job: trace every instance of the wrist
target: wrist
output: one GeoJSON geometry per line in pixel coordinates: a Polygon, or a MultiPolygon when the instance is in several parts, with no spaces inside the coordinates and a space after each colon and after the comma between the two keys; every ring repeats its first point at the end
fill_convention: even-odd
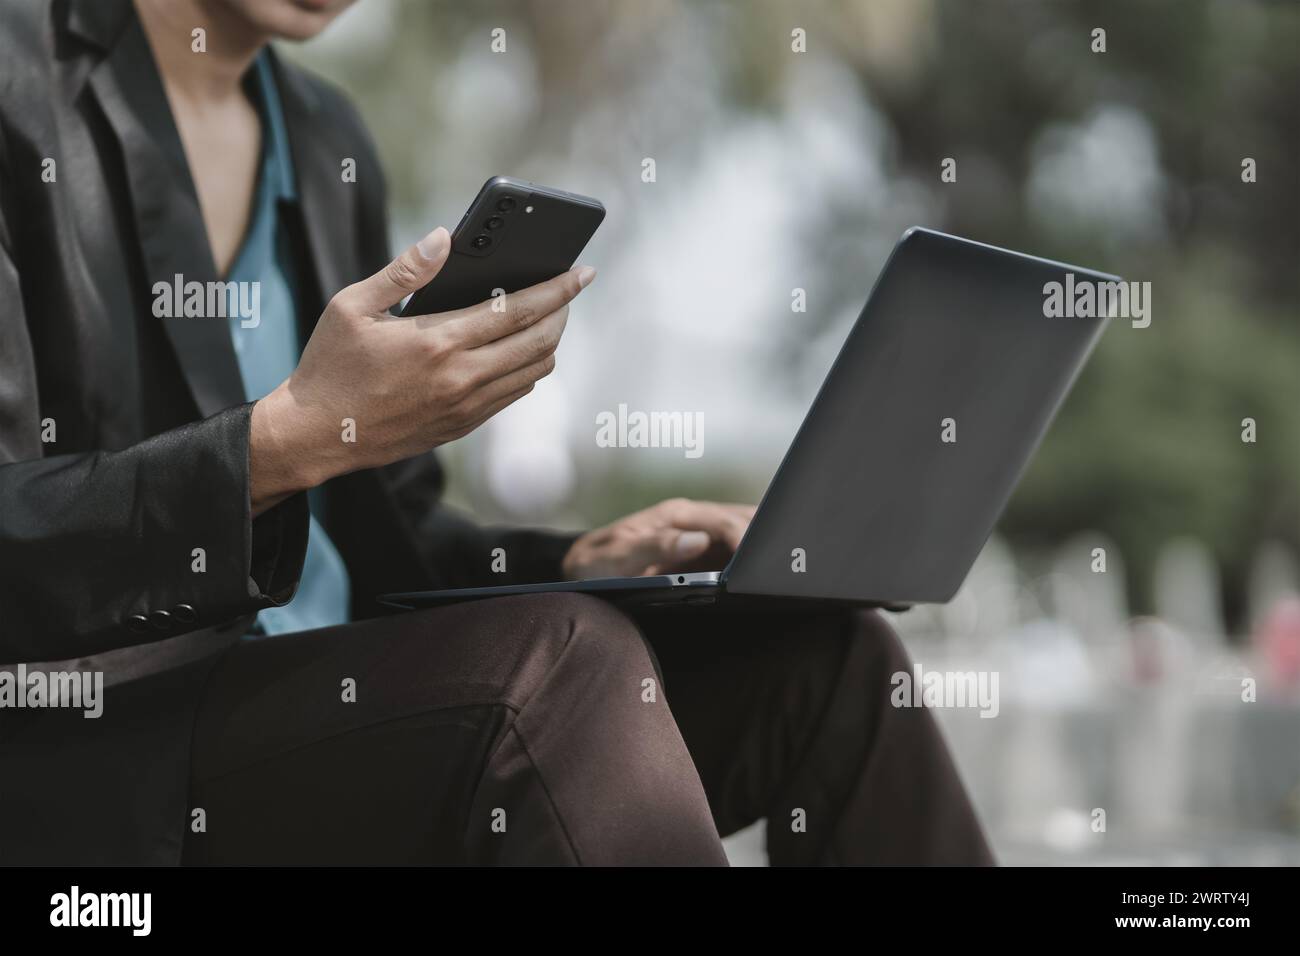
{"type": "Polygon", "coordinates": [[[328,444],[315,435],[309,414],[294,399],[286,384],[282,384],[253,405],[250,424],[250,500],[255,516],[293,495],[313,488],[334,476],[327,459],[328,444]]]}

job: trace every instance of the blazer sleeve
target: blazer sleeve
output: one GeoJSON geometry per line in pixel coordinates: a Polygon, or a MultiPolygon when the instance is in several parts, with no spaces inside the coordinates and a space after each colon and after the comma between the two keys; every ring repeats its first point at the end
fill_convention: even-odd
{"type": "MultiPolygon", "coordinates": [[[[443,587],[466,587],[562,581],[561,560],[580,533],[481,525],[441,502],[445,476],[435,455],[430,453],[381,469],[381,481],[387,484],[415,537],[415,544],[443,587]],[[493,572],[493,554],[498,548],[504,550],[506,572],[493,572]]],[[[381,164],[367,131],[350,104],[340,103],[359,142],[365,174],[358,177],[362,187],[357,210],[357,225],[365,275],[374,274],[390,260],[386,188],[381,164]]]]}
{"type": "Polygon", "coordinates": [[[426,512],[421,530],[428,547],[428,557],[451,588],[562,581],[565,577],[560,564],[579,533],[499,526],[484,526],[473,523],[444,503],[426,512]],[[494,569],[497,554],[502,558],[500,573],[494,569]]]}
{"type": "Polygon", "coordinates": [[[438,587],[455,588],[549,582],[563,580],[562,560],[579,533],[479,524],[441,500],[445,476],[432,452],[385,467],[380,477],[412,531],[416,547],[430,568],[438,587]]]}
{"type": "MultiPolygon", "coordinates": [[[[308,518],[304,494],[250,520],[248,442],[251,405],[239,406],[122,449],[47,456],[57,443],[44,443],[36,364],[4,207],[0,202],[0,663],[71,659],[121,647],[151,642],[235,619],[292,597],[305,551],[308,518]]],[[[0,137],[0,172],[4,169],[3,141],[0,137]]]]}

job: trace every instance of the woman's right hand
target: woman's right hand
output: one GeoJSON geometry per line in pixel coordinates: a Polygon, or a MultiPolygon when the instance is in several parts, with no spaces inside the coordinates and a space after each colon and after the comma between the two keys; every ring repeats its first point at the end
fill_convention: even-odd
{"type": "Polygon", "coordinates": [[[596,274],[592,267],[577,267],[547,282],[465,309],[433,315],[394,317],[387,310],[428,283],[445,264],[450,248],[450,236],[441,226],[374,275],[339,291],[324,310],[292,376],[253,406],[250,445],[250,484],[254,516],[292,495],[346,472],[383,465],[424,452],[465,435],[528,392],[555,367],[555,352],[567,322],[568,305],[596,274]]]}

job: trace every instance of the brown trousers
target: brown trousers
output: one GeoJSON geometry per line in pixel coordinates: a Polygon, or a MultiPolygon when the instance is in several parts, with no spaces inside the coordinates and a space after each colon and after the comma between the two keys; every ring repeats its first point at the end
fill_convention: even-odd
{"type": "Polygon", "coordinates": [[[719,837],[766,817],[769,860],[781,864],[988,864],[992,856],[932,714],[889,705],[890,675],[911,666],[895,635],[878,615],[864,612],[732,613],[714,609],[624,613],[589,595],[545,594],[462,604],[311,632],[245,640],[231,648],[209,681],[195,726],[190,806],[204,809],[206,831],[186,836],[185,863],[696,864],[726,864],[719,837]]]}

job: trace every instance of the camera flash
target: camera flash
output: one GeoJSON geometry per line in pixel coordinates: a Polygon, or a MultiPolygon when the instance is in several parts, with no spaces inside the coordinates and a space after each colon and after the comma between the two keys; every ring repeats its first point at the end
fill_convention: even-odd
{"type": "Polygon", "coordinates": [[[526,212],[524,213],[530,213],[532,212],[534,207],[530,205],[525,207],[524,211],[526,212]]]}

